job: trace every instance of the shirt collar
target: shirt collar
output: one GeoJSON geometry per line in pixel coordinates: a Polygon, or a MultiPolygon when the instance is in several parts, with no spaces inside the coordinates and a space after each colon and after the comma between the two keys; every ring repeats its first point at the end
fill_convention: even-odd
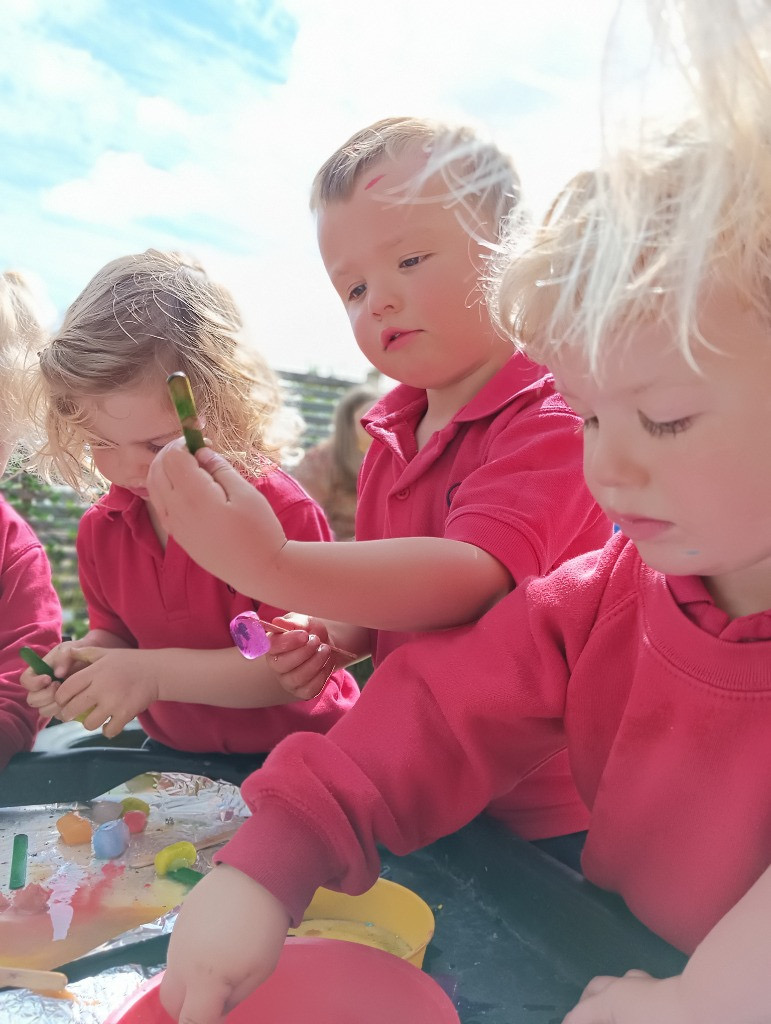
{"type": "MultiPolygon", "coordinates": [[[[453,422],[468,422],[489,417],[512,402],[521,393],[536,390],[542,386],[544,378],[552,379],[545,369],[533,363],[516,350],[509,359],[465,406],[458,411],[453,418],[453,422]]],[[[427,403],[426,390],[399,383],[372,407],[363,419],[364,425],[386,421],[391,415],[401,419],[407,410],[424,412],[427,403]]]]}
{"type": "Polygon", "coordinates": [[[686,616],[703,630],[711,635],[725,640],[734,641],[771,640],[771,610],[766,610],[733,619],[715,604],[702,578],[698,576],[667,576],[667,585],[675,601],[686,616]]]}

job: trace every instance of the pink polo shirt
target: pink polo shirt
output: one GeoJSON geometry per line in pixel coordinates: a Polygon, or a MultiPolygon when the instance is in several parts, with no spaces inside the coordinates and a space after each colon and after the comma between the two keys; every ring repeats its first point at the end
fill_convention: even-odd
{"type": "MultiPolygon", "coordinates": [[[[426,391],[399,385],[369,411],[363,422],[373,439],[360,473],[356,529],[356,540],[417,536],[445,537],[472,544],[490,553],[506,567],[515,581],[542,575],[572,556],[603,547],[613,529],[591,496],[583,480],[581,422],[554,390],[553,378],[517,352],[459,413],[418,451],[415,433],[427,406],[426,391]]],[[[563,750],[491,807],[491,812],[524,838],[538,839],[585,829],[588,815],[573,785],[566,754],[563,750]]],[[[390,652],[422,634],[410,632],[372,631],[373,663],[378,666],[390,652]]],[[[476,679],[474,665],[468,665],[469,686],[476,679]]]]}
{"type": "MultiPolygon", "coordinates": [[[[189,648],[206,650],[233,647],[228,625],[235,615],[252,608],[267,621],[286,611],[243,596],[198,566],[170,536],[164,550],[150,522],[145,502],[127,490],[113,485],[108,493],[82,516],[77,539],[80,580],[87,601],[91,628],[108,630],[140,649],[189,648]]],[[[233,753],[257,753],[269,751],[283,737],[296,730],[327,731],[354,703],[360,691],[348,672],[337,671],[318,699],[272,707],[239,709],[200,704],[157,701],[138,717],[149,736],[178,750],[233,753]]],[[[330,532],[321,510],[287,474],[278,468],[250,482],[268,499],[289,539],[330,541],[330,532]]],[[[220,680],[211,678],[213,692],[220,680]]]]}
{"type": "MultiPolygon", "coordinates": [[[[370,410],[363,422],[373,439],[361,469],[356,525],[357,541],[412,536],[446,537],[472,544],[490,553],[508,569],[516,583],[531,575],[542,575],[569,557],[602,547],[613,529],[591,496],[583,480],[580,420],[554,391],[553,378],[518,353],[421,449],[417,449],[415,431],[427,407],[426,391],[399,385],[370,410]]],[[[373,661],[377,666],[387,654],[418,634],[407,632],[373,631],[373,661]]]]}

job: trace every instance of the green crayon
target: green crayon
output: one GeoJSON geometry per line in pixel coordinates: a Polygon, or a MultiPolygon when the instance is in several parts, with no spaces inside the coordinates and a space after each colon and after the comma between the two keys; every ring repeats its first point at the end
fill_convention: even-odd
{"type": "Polygon", "coordinates": [[[183,372],[175,372],[168,376],[167,381],[168,388],[180,421],[187,446],[192,455],[200,448],[205,447],[205,443],[198,418],[192,392],[188,378],[183,372]]]}
{"type": "Polygon", "coordinates": [[[9,884],[11,890],[23,889],[26,883],[28,848],[28,836],[24,833],[15,835],[13,841],[11,866],[9,884]]]}
{"type": "MultiPolygon", "coordinates": [[[[27,646],[23,646],[19,651],[20,656],[37,674],[47,674],[54,682],[61,683],[62,681],[55,673],[52,667],[45,662],[36,652],[27,646]]],[[[92,708],[80,715],[76,716],[75,720],[82,723],[93,708],[92,708]]]]}
{"type": "Polygon", "coordinates": [[[27,646],[25,646],[19,649],[19,656],[38,674],[45,674],[55,681],[61,682],[55,674],[53,668],[42,659],[37,653],[27,646]]]}

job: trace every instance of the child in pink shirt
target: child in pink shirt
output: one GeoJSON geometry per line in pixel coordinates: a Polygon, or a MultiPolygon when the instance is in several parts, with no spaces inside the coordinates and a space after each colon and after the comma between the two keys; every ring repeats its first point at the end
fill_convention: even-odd
{"type": "MultiPolygon", "coordinates": [[[[504,223],[522,217],[517,176],[507,157],[469,132],[415,119],[394,118],[363,129],[336,151],[318,173],[312,190],[321,254],[329,276],[346,309],[359,347],[383,374],[402,382],[365,417],[372,440],[360,476],[355,542],[326,547],[289,540],[267,505],[245,487],[210,450],[197,461],[174,449],[164,452],[148,481],[168,529],[195,560],[243,592],[259,591],[285,607],[304,606],[318,616],[274,640],[270,656],[292,692],[311,697],[320,691],[333,664],[329,642],[380,664],[387,654],[424,632],[473,621],[524,578],[545,572],[572,555],[601,546],[612,530],[582,482],[579,421],[555,392],[552,378],[516,350],[491,322],[479,281],[504,223]],[[450,195],[459,180],[465,184],[462,196],[450,195]],[[200,468],[216,469],[216,480],[200,468]]],[[[564,749],[537,766],[495,809],[511,828],[530,840],[582,831],[587,812],[572,783],[564,749]]]]}
{"type": "MultiPolygon", "coordinates": [[[[42,546],[30,527],[0,495],[0,770],[17,753],[30,750],[38,732],[47,719],[26,703],[26,691],[19,681],[25,664],[19,657],[19,647],[29,646],[41,655],[61,638],[61,609],[51,581],[50,566],[42,546]]],[[[0,278],[0,477],[23,429],[24,414],[20,399],[23,392],[23,367],[28,351],[42,342],[43,333],[35,318],[29,296],[21,277],[7,271],[0,278]]]]}
{"type": "Polygon", "coordinates": [[[355,701],[359,689],[345,669],[335,671],[332,684],[313,703],[299,702],[286,693],[265,656],[248,662],[234,645],[229,626],[234,616],[248,610],[270,619],[283,611],[257,592],[246,596],[196,565],[163,529],[146,487],[147,470],[156,453],[181,429],[167,390],[168,373],[186,371],[208,433],[227,449],[249,489],[264,496],[288,536],[305,541],[328,541],[332,537],[322,511],[277,464],[295,433],[283,411],[278,382],[261,357],[242,342],[240,317],[228,292],[209,279],[200,266],[175,253],[148,252],[120,258],[101,269],[69,308],[60,329],[40,354],[39,386],[45,412],[48,443],[39,460],[54,467],[64,481],[80,491],[110,488],[81,518],[77,541],[79,575],[88,606],[90,630],[85,636],[50,650],[46,658],[64,682],[58,687],[30,669],[23,677],[31,704],[68,721],[86,712],[85,726],[113,737],[136,715],[150,738],[175,750],[262,755],[297,728],[325,732],[355,701]]]}
{"type": "MultiPolygon", "coordinates": [[[[463,825],[536,762],[567,743],[573,775],[592,815],[582,862],[587,878],[622,895],[642,921],[692,956],[682,975],[658,981],[637,971],[622,979],[596,978],[564,1024],[718,1024],[767,1021],[771,1002],[771,495],[769,424],[771,420],[771,50],[750,48],[726,7],[700,0],[711,31],[694,40],[721,40],[693,77],[703,91],[705,116],[647,138],[641,149],[620,149],[595,173],[571,182],[529,248],[518,246],[501,267],[494,298],[500,321],[535,359],[552,367],[557,384],[585,423],[585,476],[595,498],[622,529],[604,548],[520,585],[474,625],[397,650],[370,679],[357,709],[324,737],[291,737],[242,788],[253,815],[218,856],[219,864],[186,900],[175,927],[161,997],[175,1018],[213,1024],[225,1002],[239,1001],[272,969],[290,920],[296,920],[319,883],[361,893],[377,878],[379,843],[403,854],[463,825]],[[462,685],[470,671],[478,685],[462,685]]],[[[771,12],[753,25],[765,45],[771,36],[771,12]]]]}

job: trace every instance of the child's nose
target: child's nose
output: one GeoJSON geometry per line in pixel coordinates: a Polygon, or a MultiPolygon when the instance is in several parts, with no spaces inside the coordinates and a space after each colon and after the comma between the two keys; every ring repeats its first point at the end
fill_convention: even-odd
{"type": "Polygon", "coordinates": [[[595,436],[585,436],[584,459],[585,475],[590,486],[595,485],[606,490],[621,487],[640,486],[646,482],[648,474],[642,461],[621,437],[613,437],[610,431],[602,431],[598,429],[595,436]]]}
{"type": "Polygon", "coordinates": [[[375,316],[382,316],[389,312],[393,312],[400,308],[401,304],[399,299],[397,290],[390,284],[384,282],[377,284],[368,286],[368,300],[370,312],[375,316]]]}

